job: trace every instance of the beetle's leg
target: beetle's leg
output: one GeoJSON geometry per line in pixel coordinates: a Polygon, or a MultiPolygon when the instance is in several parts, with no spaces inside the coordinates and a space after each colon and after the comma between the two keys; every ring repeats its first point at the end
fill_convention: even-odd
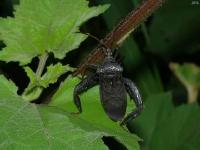
{"type": "Polygon", "coordinates": [[[121,123],[121,125],[123,125],[130,121],[131,120],[135,118],[140,114],[143,109],[143,103],[139,92],[136,86],[130,79],[124,78],[124,83],[127,91],[131,98],[132,99],[133,99],[136,105],[136,110],[135,110],[127,115],[121,123]]]}
{"type": "Polygon", "coordinates": [[[98,66],[97,64],[86,64],[86,68],[92,69],[93,70],[97,70],[98,66]]]}
{"type": "MultiPolygon", "coordinates": [[[[96,71],[99,66],[100,65],[92,64],[86,64],[85,66],[86,68],[91,70],[92,71],[96,71]]],[[[84,75],[80,77],[78,78],[82,80],[83,80],[85,76],[84,75]]],[[[85,70],[83,74],[86,74],[87,71],[85,70]]]]}
{"type": "Polygon", "coordinates": [[[99,66],[100,65],[94,64],[85,64],[86,69],[84,73],[86,74],[88,71],[95,73],[97,69],[99,66]]]}
{"type": "Polygon", "coordinates": [[[92,87],[97,84],[98,80],[98,79],[97,75],[92,75],[90,76],[89,76],[84,79],[77,85],[76,86],[74,89],[73,98],[75,99],[73,99],[75,104],[78,109],[78,113],[81,113],[82,111],[81,103],[80,101],[79,94],[80,94],[92,87]]]}

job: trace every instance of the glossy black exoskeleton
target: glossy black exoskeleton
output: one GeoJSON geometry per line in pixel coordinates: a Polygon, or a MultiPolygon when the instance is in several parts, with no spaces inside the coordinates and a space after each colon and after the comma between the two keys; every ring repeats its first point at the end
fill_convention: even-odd
{"type": "Polygon", "coordinates": [[[99,82],[100,88],[100,96],[102,105],[105,111],[110,118],[114,121],[121,121],[121,125],[123,125],[135,118],[140,114],[143,108],[143,103],[141,99],[141,97],[137,88],[133,82],[129,79],[122,76],[123,68],[117,63],[112,55],[112,51],[108,48],[106,48],[106,56],[102,64],[98,66],[93,64],[88,65],[89,68],[94,69],[96,73],[92,75],[90,75],[85,78],[75,87],[74,92],[74,102],[78,109],[80,114],[82,111],[81,103],[80,101],[79,94],[98,84],[99,82]],[[126,92],[130,95],[131,99],[133,99],[136,105],[136,109],[134,110],[130,113],[124,118],[126,111],[127,103],[126,92]]]}

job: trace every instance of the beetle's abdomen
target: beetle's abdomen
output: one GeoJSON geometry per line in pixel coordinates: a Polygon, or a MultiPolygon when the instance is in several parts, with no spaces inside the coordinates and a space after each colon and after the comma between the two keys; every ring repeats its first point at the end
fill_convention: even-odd
{"type": "Polygon", "coordinates": [[[124,85],[122,81],[121,80],[117,80],[117,81],[110,82],[106,81],[100,82],[100,92],[101,102],[105,111],[110,118],[115,121],[119,121],[122,120],[126,112],[127,101],[126,100],[126,93],[124,85]]]}

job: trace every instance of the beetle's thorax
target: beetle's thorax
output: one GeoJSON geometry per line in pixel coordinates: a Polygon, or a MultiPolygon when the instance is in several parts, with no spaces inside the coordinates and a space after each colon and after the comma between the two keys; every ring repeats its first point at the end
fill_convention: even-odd
{"type": "Polygon", "coordinates": [[[102,74],[106,75],[107,73],[107,75],[111,74],[115,75],[113,74],[121,74],[123,72],[123,68],[117,63],[113,57],[109,55],[109,56],[106,57],[103,62],[97,69],[97,73],[101,75],[102,74]]]}

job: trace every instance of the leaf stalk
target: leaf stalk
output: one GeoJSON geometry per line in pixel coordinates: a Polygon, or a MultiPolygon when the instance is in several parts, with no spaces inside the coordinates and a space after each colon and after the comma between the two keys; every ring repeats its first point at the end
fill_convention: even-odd
{"type": "Polygon", "coordinates": [[[48,53],[46,53],[42,55],[39,57],[39,62],[38,67],[36,71],[36,75],[37,77],[41,77],[42,73],[43,73],[44,67],[45,67],[48,56],[48,53]]]}

